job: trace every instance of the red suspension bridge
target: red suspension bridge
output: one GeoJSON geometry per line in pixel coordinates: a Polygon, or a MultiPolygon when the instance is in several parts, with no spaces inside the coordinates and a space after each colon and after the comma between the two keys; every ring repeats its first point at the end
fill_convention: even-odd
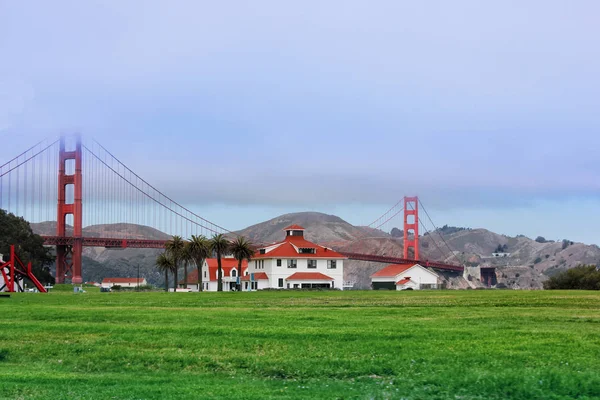
{"type": "MultiPolygon", "coordinates": [[[[0,166],[0,207],[29,221],[47,224],[44,239],[46,245],[56,246],[56,282],[62,283],[69,279],[72,283],[82,283],[82,247],[133,248],[164,248],[165,242],[164,235],[154,239],[158,231],[187,238],[191,235],[236,234],[207,220],[161,192],[134,172],[95,140],[83,142],[78,135],[39,143],[0,166]],[[112,228],[108,237],[104,226],[117,223],[118,233],[112,228]],[[144,235],[137,229],[139,225],[151,228],[144,235]],[[47,221],[55,221],[55,225],[47,221]]],[[[457,263],[429,261],[420,259],[419,244],[419,227],[432,234],[419,218],[419,209],[424,210],[431,224],[438,231],[418,197],[405,197],[367,227],[373,232],[378,232],[402,216],[404,252],[402,257],[340,251],[350,259],[386,263],[416,262],[437,269],[458,272],[464,271],[454,252],[441,236],[434,244],[447,260],[455,257],[457,263]]]]}

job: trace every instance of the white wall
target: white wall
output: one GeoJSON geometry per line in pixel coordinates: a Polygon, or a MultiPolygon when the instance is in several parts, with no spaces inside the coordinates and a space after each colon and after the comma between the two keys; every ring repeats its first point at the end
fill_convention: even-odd
{"type": "Polygon", "coordinates": [[[420,288],[418,284],[411,280],[412,281],[410,281],[403,285],[396,285],[396,290],[406,290],[407,288],[411,288],[414,290],[419,290],[420,288]]]}
{"type": "MultiPolygon", "coordinates": [[[[277,267],[277,259],[272,259],[254,260],[250,262],[249,269],[250,273],[262,272],[266,273],[269,279],[268,287],[275,288],[279,288],[278,282],[280,278],[284,279],[283,288],[287,288],[287,283],[286,278],[297,272],[318,272],[331,277],[334,282],[334,288],[343,290],[343,259],[336,259],[336,269],[328,269],[327,264],[328,259],[317,259],[317,268],[308,268],[308,259],[302,258],[296,259],[297,268],[288,268],[287,263],[288,259],[281,259],[281,260],[281,266],[277,267]],[[255,268],[255,261],[264,261],[264,268],[255,268]]],[[[324,283],[326,282],[316,281],[312,283],[324,283]]]]}
{"type": "Polygon", "coordinates": [[[372,282],[397,282],[406,277],[410,277],[411,281],[413,281],[416,286],[420,288],[422,284],[423,285],[438,285],[438,278],[436,274],[419,265],[415,265],[409,269],[399,274],[394,277],[371,277],[372,282]]]}

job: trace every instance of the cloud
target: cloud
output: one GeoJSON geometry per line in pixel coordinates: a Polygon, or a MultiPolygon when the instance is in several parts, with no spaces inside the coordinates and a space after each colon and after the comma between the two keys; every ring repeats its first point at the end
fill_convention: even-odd
{"type": "Polygon", "coordinates": [[[328,205],[343,203],[390,205],[405,194],[419,194],[442,207],[512,207],[546,199],[598,196],[600,165],[593,161],[600,146],[598,104],[600,56],[588,50],[596,45],[598,4],[582,1],[566,10],[560,2],[536,1],[518,4],[467,1],[435,4],[384,1],[374,5],[358,1],[297,3],[266,1],[230,4],[188,1],[98,2],[59,1],[32,6],[23,1],[4,4],[0,41],[3,58],[0,73],[15,82],[0,105],[0,124],[15,140],[13,146],[24,149],[34,143],[33,137],[77,130],[95,137],[147,180],[182,202],[195,204],[328,205]]]}

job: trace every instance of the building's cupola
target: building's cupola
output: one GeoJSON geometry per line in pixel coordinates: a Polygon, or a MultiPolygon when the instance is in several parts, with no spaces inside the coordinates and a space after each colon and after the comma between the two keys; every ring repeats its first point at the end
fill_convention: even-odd
{"type": "Polygon", "coordinates": [[[294,236],[298,236],[303,237],[304,235],[305,228],[301,226],[297,225],[291,225],[283,229],[286,231],[286,237],[294,236]]]}

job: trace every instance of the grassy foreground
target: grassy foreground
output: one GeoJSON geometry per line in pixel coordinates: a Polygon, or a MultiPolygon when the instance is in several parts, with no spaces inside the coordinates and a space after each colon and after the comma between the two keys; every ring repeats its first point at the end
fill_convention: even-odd
{"type": "Polygon", "coordinates": [[[8,299],[0,298],[0,398],[79,399],[253,398],[462,399],[600,399],[600,292],[486,291],[409,292],[279,292],[233,293],[83,293],[17,294],[8,299]]]}

